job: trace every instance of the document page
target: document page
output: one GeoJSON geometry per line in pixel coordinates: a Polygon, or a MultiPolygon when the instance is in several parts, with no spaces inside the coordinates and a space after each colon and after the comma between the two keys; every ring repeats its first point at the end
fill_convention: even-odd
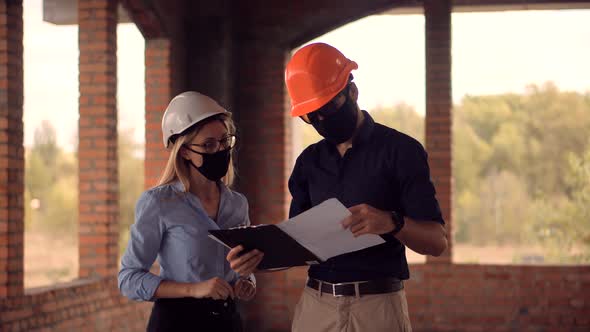
{"type": "Polygon", "coordinates": [[[363,235],[355,238],[349,230],[342,227],[341,221],[351,214],[345,206],[337,198],[332,198],[292,218],[276,225],[317,256],[324,261],[332,257],[346,253],[361,250],[373,246],[381,244],[385,242],[380,236],[371,234],[363,235]]]}

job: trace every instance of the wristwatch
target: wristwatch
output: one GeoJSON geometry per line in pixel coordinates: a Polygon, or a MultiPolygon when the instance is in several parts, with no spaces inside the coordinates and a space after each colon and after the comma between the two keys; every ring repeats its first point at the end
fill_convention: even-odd
{"type": "Polygon", "coordinates": [[[395,227],[391,234],[395,236],[404,227],[405,223],[405,222],[404,218],[394,211],[391,211],[391,216],[393,223],[395,227]]]}
{"type": "Polygon", "coordinates": [[[244,280],[248,282],[255,288],[256,288],[256,283],[255,279],[254,279],[252,274],[246,277],[240,277],[238,278],[244,280]]]}

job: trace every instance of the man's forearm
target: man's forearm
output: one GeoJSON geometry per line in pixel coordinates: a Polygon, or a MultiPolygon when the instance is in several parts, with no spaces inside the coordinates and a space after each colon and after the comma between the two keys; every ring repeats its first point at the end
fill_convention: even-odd
{"type": "Polygon", "coordinates": [[[418,253],[423,255],[440,256],[447,248],[447,235],[444,226],[437,222],[431,221],[417,221],[407,217],[405,217],[405,225],[396,236],[397,239],[409,248],[418,253]]]}

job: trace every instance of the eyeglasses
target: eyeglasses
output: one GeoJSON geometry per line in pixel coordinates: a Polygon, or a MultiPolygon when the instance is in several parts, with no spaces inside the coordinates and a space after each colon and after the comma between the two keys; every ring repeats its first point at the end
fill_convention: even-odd
{"type": "Polygon", "coordinates": [[[215,153],[221,150],[225,150],[230,149],[234,147],[237,139],[235,135],[228,135],[218,140],[211,138],[206,140],[202,143],[198,144],[194,143],[195,144],[187,144],[187,146],[195,146],[200,148],[205,152],[199,152],[189,148],[192,151],[196,153],[203,154],[201,153],[211,154],[215,153]]]}
{"type": "Polygon", "coordinates": [[[344,96],[347,98],[350,82],[346,87],[326,104],[317,110],[300,116],[301,119],[308,124],[312,124],[312,123],[320,121],[319,116],[321,115],[323,119],[329,117],[337,112],[341,108],[336,103],[340,96],[344,96]]]}

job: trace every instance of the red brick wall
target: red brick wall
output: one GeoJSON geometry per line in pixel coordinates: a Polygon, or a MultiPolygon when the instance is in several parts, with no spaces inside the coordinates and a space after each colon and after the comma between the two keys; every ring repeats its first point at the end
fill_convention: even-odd
{"type": "Polygon", "coordinates": [[[36,330],[75,331],[144,331],[149,304],[134,304],[121,297],[116,286],[117,231],[116,102],[116,19],[115,2],[84,1],[79,5],[80,29],[80,189],[80,276],[108,276],[102,279],[84,279],[53,287],[23,291],[23,190],[24,178],[22,107],[23,102],[22,31],[22,1],[0,1],[0,331],[32,331],[36,330]]]}
{"type": "Polygon", "coordinates": [[[156,184],[160,176],[168,158],[168,154],[164,147],[162,139],[161,122],[162,116],[165,109],[172,97],[171,52],[171,42],[166,38],[146,40],[145,57],[146,100],[145,131],[145,161],[144,166],[145,184],[146,188],[150,187],[156,184]]]}
{"type": "MultiPolygon", "coordinates": [[[[446,224],[446,230],[450,237],[452,229],[452,193],[451,140],[452,120],[451,111],[452,107],[451,78],[451,10],[450,0],[426,0],[424,7],[425,22],[426,92],[425,143],[429,156],[431,176],[437,192],[437,196],[446,224]]],[[[449,241],[449,248],[439,257],[428,256],[426,261],[450,263],[451,257],[452,241],[449,241]]]]}
{"type": "MultiPolygon", "coordinates": [[[[150,22],[149,29],[141,29],[145,40],[145,85],[146,89],[145,98],[145,153],[144,172],[145,178],[144,182],[146,189],[155,185],[160,177],[168,158],[168,153],[162,142],[161,121],[165,108],[172,98],[179,93],[187,90],[187,54],[186,31],[182,30],[185,26],[178,24],[187,10],[176,2],[160,0],[153,3],[165,8],[154,13],[139,15],[145,17],[163,17],[158,23],[150,22]],[[154,26],[158,26],[158,30],[154,31],[154,26]],[[146,34],[143,30],[151,32],[146,34]]],[[[142,25],[146,24],[141,21],[135,24],[142,25]]],[[[136,0],[129,0],[136,3],[140,2],[136,0]]],[[[145,5],[145,1],[140,4],[145,5]]]]}
{"type": "Polygon", "coordinates": [[[79,274],[80,278],[116,275],[117,270],[118,244],[118,194],[117,141],[117,103],[116,98],[117,86],[116,67],[117,57],[116,53],[117,47],[116,29],[117,23],[117,0],[96,1],[78,0],[79,44],[80,55],[79,64],[79,149],[78,153],[79,165],[79,251],[80,267],[79,274]]]}
{"type": "Polygon", "coordinates": [[[416,331],[537,331],[590,331],[590,267],[485,266],[479,265],[427,264],[411,266],[411,281],[407,283],[407,291],[411,321],[416,331]]]}
{"type": "Polygon", "coordinates": [[[0,331],[70,331],[74,332],[85,331],[144,331],[148,316],[150,303],[134,304],[121,297],[116,286],[116,278],[111,277],[98,280],[82,280],[46,289],[39,289],[34,292],[21,296],[9,298],[0,298],[0,331]]]}
{"type": "Polygon", "coordinates": [[[24,196],[24,160],[23,137],[23,70],[22,61],[23,47],[22,40],[23,36],[22,1],[0,1],[0,8],[0,298],[8,296],[16,296],[22,294],[23,288],[23,264],[24,196]]]}

